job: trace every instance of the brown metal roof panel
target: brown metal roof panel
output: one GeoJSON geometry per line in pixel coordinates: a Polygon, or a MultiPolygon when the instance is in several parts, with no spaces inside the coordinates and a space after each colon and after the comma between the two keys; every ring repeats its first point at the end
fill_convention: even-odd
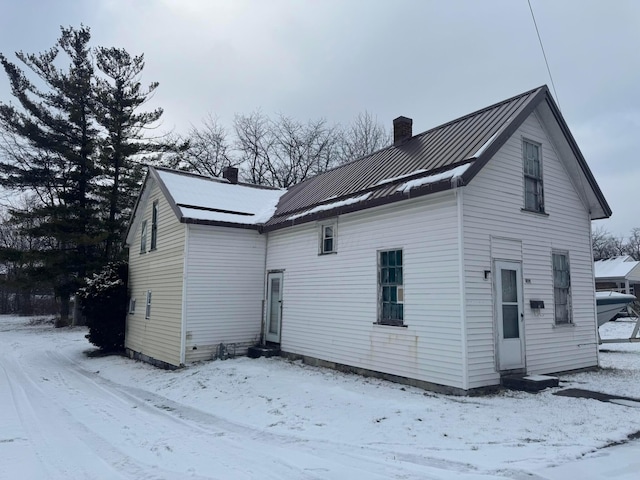
{"type": "MultiPolygon", "coordinates": [[[[397,146],[391,146],[350,163],[338,167],[299,184],[283,196],[278,207],[278,215],[303,210],[324,201],[328,198],[348,196],[372,187],[382,180],[402,175],[422,169],[429,171],[441,169],[462,161],[472,155],[513,116],[518,114],[531,98],[540,92],[539,88],[509,99],[417,135],[397,146]]],[[[375,196],[383,195],[379,190],[375,196]]]]}

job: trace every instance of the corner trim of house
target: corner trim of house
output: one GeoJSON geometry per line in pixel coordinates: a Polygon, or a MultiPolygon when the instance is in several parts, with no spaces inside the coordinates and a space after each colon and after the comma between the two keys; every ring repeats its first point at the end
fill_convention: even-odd
{"type": "Polygon", "coordinates": [[[186,364],[186,330],[187,326],[186,311],[186,305],[188,270],[189,248],[189,234],[190,228],[188,224],[184,224],[185,233],[184,231],[183,265],[182,288],[181,322],[181,336],[180,340],[181,344],[180,349],[180,360],[181,364],[186,364]]]}
{"type": "Polygon", "coordinates": [[[494,393],[500,390],[500,384],[465,390],[463,389],[410,378],[347,365],[299,354],[287,352],[280,352],[281,357],[294,361],[300,360],[305,364],[317,367],[328,368],[345,373],[350,373],[368,377],[376,378],[396,383],[410,386],[420,388],[424,390],[448,395],[463,396],[474,396],[494,393]]]}
{"type": "Polygon", "coordinates": [[[468,367],[468,350],[467,333],[466,310],[466,292],[465,269],[464,244],[463,189],[456,189],[455,192],[457,202],[458,230],[458,247],[460,302],[461,342],[462,364],[462,382],[463,390],[467,391],[469,386],[468,367]]]}

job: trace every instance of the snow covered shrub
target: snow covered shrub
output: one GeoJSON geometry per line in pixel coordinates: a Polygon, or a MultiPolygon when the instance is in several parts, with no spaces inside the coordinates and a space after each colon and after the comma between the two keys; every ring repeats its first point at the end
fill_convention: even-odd
{"type": "Polygon", "coordinates": [[[124,262],[106,264],[102,271],[86,279],[86,286],[79,290],[77,296],[81,302],[81,307],[86,319],[89,331],[87,339],[102,350],[108,352],[122,350],[124,346],[124,340],[128,298],[127,289],[128,265],[124,262]]]}

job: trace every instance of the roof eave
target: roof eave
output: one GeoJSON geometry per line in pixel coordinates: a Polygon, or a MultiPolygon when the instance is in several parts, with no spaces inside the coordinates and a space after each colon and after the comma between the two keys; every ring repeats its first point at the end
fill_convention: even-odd
{"type": "Polygon", "coordinates": [[[542,86],[522,107],[519,113],[505,125],[500,133],[494,140],[462,176],[463,183],[468,184],[511,137],[549,92],[547,86],[542,86]]]}
{"type": "Polygon", "coordinates": [[[285,220],[280,222],[269,224],[265,224],[262,231],[267,232],[300,225],[330,218],[349,213],[352,213],[402,201],[424,196],[453,189],[465,185],[461,179],[458,185],[454,186],[451,177],[440,181],[414,188],[406,192],[398,192],[391,195],[342,206],[329,210],[324,210],[290,220],[285,220]]]}
{"type": "Polygon", "coordinates": [[[582,171],[597,199],[602,210],[602,214],[592,212],[591,219],[595,220],[608,218],[612,215],[612,211],[593,175],[573,136],[560,111],[552,97],[548,92],[545,98],[550,109],[568,142],[571,149],[575,156],[582,171]]]}
{"type": "Polygon", "coordinates": [[[180,223],[199,225],[217,226],[234,228],[245,229],[250,229],[262,231],[263,224],[243,224],[239,223],[229,222],[214,220],[209,220],[199,219],[188,217],[180,217],[180,223]]]}

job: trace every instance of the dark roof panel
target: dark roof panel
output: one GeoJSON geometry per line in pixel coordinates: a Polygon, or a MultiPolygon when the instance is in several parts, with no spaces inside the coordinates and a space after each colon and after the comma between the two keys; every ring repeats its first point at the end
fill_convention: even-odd
{"type": "MultiPolygon", "coordinates": [[[[389,183],[380,184],[383,180],[412,174],[416,177],[427,176],[449,170],[459,165],[476,162],[479,152],[488,141],[496,142],[512,119],[524,113],[525,107],[538,95],[547,93],[547,88],[542,86],[449,122],[417,135],[397,145],[393,145],[309,179],[293,187],[281,198],[275,215],[266,225],[267,230],[290,223],[290,217],[295,216],[297,223],[301,223],[302,214],[322,204],[330,205],[345,199],[370,192],[366,200],[362,202],[361,208],[366,208],[373,200],[377,203],[388,197],[390,202],[398,199],[398,186],[404,179],[389,183]]],[[[356,208],[349,204],[349,209],[356,208]]],[[[306,220],[313,220],[314,215],[306,220]]]]}

